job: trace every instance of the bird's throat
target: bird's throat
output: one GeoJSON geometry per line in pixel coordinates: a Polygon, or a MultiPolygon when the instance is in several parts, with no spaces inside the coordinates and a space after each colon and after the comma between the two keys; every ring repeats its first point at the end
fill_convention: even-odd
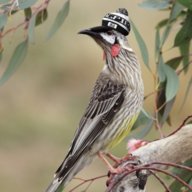
{"type": "Polygon", "coordinates": [[[114,57],[118,56],[120,52],[120,45],[118,44],[114,44],[111,48],[111,56],[114,57]]]}
{"type": "MultiPolygon", "coordinates": [[[[113,58],[118,56],[120,52],[120,48],[121,49],[119,44],[115,44],[111,47],[110,52],[110,53],[113,58]]],[[[106,54],[104,50],[103,55],[103,60],[106,60],[106,54]]]]}

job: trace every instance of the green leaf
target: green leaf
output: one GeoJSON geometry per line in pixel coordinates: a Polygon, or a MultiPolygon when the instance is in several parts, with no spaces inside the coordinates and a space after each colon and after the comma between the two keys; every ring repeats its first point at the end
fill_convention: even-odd
{"type": "Polygon", "coordinates": [[[179,80],[177,75],[175,71],[169,66],[164,64],[162,56],[160,55],[159,59],[159,63],[157,67],[157,70],[160,82],[165,82],[166,80],[166,88],[165,92],[166,98],[166,102],[170,101],[174,97],[175,97],[179,87],[179,80]]]}
{"type": "Polygon", "coordinates": [[[3,48],[0,52],[0,63],[2,61],[3,55],[3,48]]]}
{"type": "Polygon", "coordinates": [[[4,4],[5,3],[9,3],[11,1],[9,0],[0,0],[0,3],[4,4]]]}
{"type": "Polygon", "coordinates": [[[178,56],[180,57],[176,57],[171,59],[166,62],[166,65],[170,66],[171,68],[175,70],[176,69],[177,69],[183,58],[183,56],[178,56]]]}
{"type": "Polygon", "coordinates": [[[35,17],[36,17],[35,27],[36,26],[37,26],[41,24],[48,18],[48,14],[47,9],[44,9],[39,12],[38,13],[35,17]]]}
{"type": "Polygon", "coordinates": [[[167,26],[167,24],[169,20],[170,19],[165,19],[161,20],[156,26],[156,29],[159,29],[165,26],[166,24],[167,26]]]}
{"type": "MultiPolygon", "coordinates": [[[[133,137],[137,139],[141,139],[145,137],[150,131],[153,125],[154,121],[151,119],[147,119],[144,124],[141,124],[141,122],[139,127],[136,128],[138,129],[134,129],[134,131],[129,134],[128,138],[133,138],[133,137]]],[[[138,121],[139,123],[139,120],[138,121]]],[[[141,121],[142,123],[142,120],[141,121]]]]}
{"type": "Polygon", "coordinates": [[[159,55],[159,60],[158,58],[159,62],[157,66],[157,69],[158,75],[160,82],[164,82],[166,79],[166,74],[164,70],[164,66],[163,68],[164,64],[164,63],[162,55],[159,55]]]}
{"type": "Polygon", "coordinates": [[[168,24],[167,24],[165,29],[162,35],[162,37],[160,42],[160,46],[161,48],[164,44],[170,33],[172,26],[168,21],[168,24]]]}
{"type": "Polygon", "coordinates": [[[141,112],[140,112],[138,117],[132,128],[132,130],[137,129],[137,128],[146,124],[150,121],[148,120],[153,120],[153,118],[143,109],[142,108],[141,112]]]}
{"type": "Polygon", "coordinates": [[[169,35],[172,28],[173,21],[176,19],[181,12],[182,10],[182,6],[177,3],[174,3],[172,7],[170,15],[168,21],[166,25],[166,27],[162,35],[161,41],[160,43],[160,47],[161,49],[164,44],[169,35]]]}
{"type": "MultiPolygon", "coordinates": [[[[184,169],[180,169],[174,168],[172,172],[181,178],[186,182],[189,183],[192,177],[192,172],[190,172],[184,169]]],[[[169,187],[170,191],[176,192],[180,192],[182,191],[181,189],[183,186],[184,185],[176,180],[174,180],[172,184],[169,187]]],[[[185,162],[184,165],[187,166],[192,167],[192,160],[189,160],[185,162]]]]}
{"type": "Polygon", "coordinates": [[[44,9],[38,12],[38,13],[33,15],[29,22],[28,30],[28,34],[29,42],[31,42],[31,43],[35,41],[34,33],[35,27],[36,26],[37,26],[41,24],[47,19],[48,15],[47,11],[48,10],[44,9]]]}
{"type": "Polygon", "coordinates": [[[57,31],[61,26],[65,20],[68,15],[70,6],[70,0],[67,0],[60,11],[58,13],[52,26],[49,32],[48,31],[48,35],[47,38],[50,39],[57,31]]]}
{"type": "Polygon", "coordinates": [[[28,36],[29,42],[32,42],[30,43],[34,42],[35,37],[34,36],[34,32],[36,20],[36,13],[35,16],[34,14],[30,20],[28,28],[28,36]]]}
{"type": "Polygon", "coordinates": [[[161,50],[160,49],[160,33],[158,28],[156,29],[155,38],[155,58],[157,58],[158,57],[161,50]]]}
{"type": "Polygon", "coordinates": [[[179,46],[181,44],[185,43],[185,42],[190,40],[192,37],[192,11],[188,11],[187,16],[182,27],[175,37],[174,46],[179,46]]]}
{"type": "Polygon", "coordinates": [[[183,99],[183,101],[181,107],[184,106],[185,103],[189,94],[190,90],[192,86],[192,76],[188,82],[188,84],[186,90],[185,95],[183,99]]]}
{"type": "Polygon", "coordinates": [[[30,19],[32,15],[32,9],[30,8],[26,8],[25,10],[24,8],[25,20],[29,21],[27,20],[31,20],[30,19]]]}
{"type": "Polygon", "coordinates": [[[189,9],[192,10],[192,0],[177,0],[177,1],[189,9]]]}
{"type": "Polygon", "coordinates": [[[180,45],[179,48],[180,51],[182,56],[183,56],[183,62],[184,72],[187,72],[189,68],[189,61],[190,63],[189,59],[190,60],[189,56],[190,52],[190,41],[186,41],[186,42],[180,45]]]}
{"type": "Polygon", "coordinates": [[[30,7],[36,3],[38,1],[36,0],[18,0],[20,10],[21,9],[25,9],[30,7]]]}
{"type": "Polygon", "coordinates": [[[170,1],[168,0],[146,0],[144,1],[140,4],[139,5],[140,7],[152,9],[167,9],[170,5],[170,1]]]}
{"type": "Polygon", "coordinates": [[[149,70],[150,70],[149,61],[149,56],[148,52],[147,47],[142,37],[136,27],[132,21],[131,20],[131,25],[136,39],[140,49],[141,53],[144,63],[149,70]]]}
{"type": "Polygon", "coordinates": [[[7,21],[7,15],[5,14],[0,14],[0,30],[4,27],[7,21]]]}
{"type": "MultiPolygon", "coordinates": [[[[173,107],[175,100],[175,96],[174,98],[167,102],[163,108],[163,113],[161,115],[160,124],[163,125],[165,121],[168,121],[169,115],[173,107]]],[[[168,123],[170,123],[169,121],[168,123]]]]}
{"type": "Polygon", "coordinates": [[[179,85],[179,81],[178,77],[176,73],[170,66],[166,65],[162,66],[164,67],[164,71],[166,75],[166,101],[167,102],[174,98],[176,95],[178,91],[179,85]]]}
{"type": "Polygon", "coordinates": [[[15,49],[13,54],[6,69],[4,73],[0,79],[0,85],[2,85],[5,81],[9,79],[9,78],[14,72],[21,63],[23,62],[27,52],[28,45],[28,41],[26,40],[22,42],[15,48],[15,49]]]}
{"type": "Polygon", "coordinates": [[[176,2],[177,3],[174,3],[172,8],[171,13],[169,20],[170,21],[172,21],[176,19],[180,14],[183,10],[184,8],[181,4],[176,2]]]}

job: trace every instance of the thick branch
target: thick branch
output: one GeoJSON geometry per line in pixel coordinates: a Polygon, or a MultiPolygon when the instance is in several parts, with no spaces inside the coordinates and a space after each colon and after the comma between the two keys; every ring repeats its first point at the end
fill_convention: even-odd
{"type": "MultiPolygon", "coordinates": [[[[147,179],[150,174],[150,170],[155,171],[161,170],[166,174],[167,172],[162,170],[166,170],[168,166],[176,166],[179,168],[185,168],[185,167],[174,165],[176,164],[192,158],[192,124],[190,124],[182,127],[179,131],[172,135],[163,139],[151,142],[144,146],[134,151],[131,155],[136,158],[133,163],[133,159],[124,161],[117,166],[120,168],[124,168],[124,171],[119,174],[112,174],[109,179],[109,183],[107,191],[114,192],[145,192],[145,186],[147,179]]],[[[192,169],[188,168],[190,172],[192,169]]],[[[189,189],[192,186],[188,186],[189,189]]]]}

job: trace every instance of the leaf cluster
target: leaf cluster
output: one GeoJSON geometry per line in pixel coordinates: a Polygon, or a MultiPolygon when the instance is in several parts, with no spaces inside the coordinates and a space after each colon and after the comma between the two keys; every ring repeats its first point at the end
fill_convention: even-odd
{"type": "MultiPolygon", "coordinates": [[[[155,61],[156,73],[151,75],[154,77],[155,89],[154,91],[155,95],[155,107],[153,115],[149,115],[143,110],[140,114],[134,128],[139,128],[139,137],[142,137],[146,135],[154,125],[162,134],[162,128],[166,122],[170,126],[171,124],[170,114],[173,107],[176,103],[176,97],[178,93],[180,85],[180,73],[188,74],[190,68],[192,64],[191,56],[192,56],[191,52],[192,32],[192,0],[177,0],[173,1],[165,0],[145,0],[139,6],[146,9],[152,9],[158,11],[165,11],[168,13],[168,17],[160,21],[156,26],[155,31],[155,61]],[[165,54],[173,49],[179,49],[179,54],[167,60],[165,58],[165,54]],[[173,43],[170,47],[168,51],[164,51],[165,44],[169,38],[173,38],[173,43]],[[178,30],[174,30],[177,25],[178,30]]],[[[141,35],[138,36],[138,31],[135,31],[135,25],[133,29],[139,46],[141,51],[144,63],[149,71],[152,71],[148,62],[146,62],[146,58],[148,58],[148,51],[143,43],[144,41],[140,39],[141,35]]],[[[192,174],[186,171],[180,171],[176,173],[180,177],[187,183],[191,185],[192,181],[192,174]]],[[[178,192],[186,189],[182,189],[182,185],[175,180],[170,187],[171,191],[178,192]]],[[[192,76],[191,76],[185,91],[185,96],[183,100],[183,106],[189,94],[192,83],[192,76]]],[[[185,163],[191,167],[191,160],[185,163]]],[[[145,99],[149,97],[146,95],[145,99]]],[[[137,133],[138,136],[138,130],[137,133]]]]}
{"type": "MultiPolygon", "coordinates": [[[[23,62],[27,52],[29,44],[35,42],[35,28],[43,24],[48,18],[48,5],[50,4],[50,0],[46,0],[39,2],[36,0],[0,0],[0,61],[2,63],[4,52],[8,50],[4,47],[3,40],[9,33],[14,33],[17,29],[22,28],[25,35],[23,41],[18,44],[15,48],[5,70],[3,74],[0,78],[0,85],[2,85],[5,81],[9,79],[10,77],[21,63],[23,62]],[[23,11],[23,20],[19,24],[14,27],[6,29],[9,19],[14,17],[23,11]]],[[[67,16],[69,11],[70,2],[71,1],[67,0],[59,11],[49,31],[48,30],[47,38],[51,38],[57,31],[61,26],[65,20],[67,16]]]]}
{"type": "MultiPolygon", "coordinates": [[[[170,125],[170,113],[175,103],[175,99],[179,89],[179,85],[180,79],[179,77],[182,72],[186,74],[189,70],[191,62],[190,59],[191,58],[190,47],[192,39],[192,18],[191,1],[179,0],[175,1],[163,0],[145,0],[139,6],[148,9],[152,9],[158,11],[167,11],[168,17],[160,21],[156,26],[155,31],[155,60],[156,74],[153,74],[149,64],[148,57],[149,59],[147,47],[142,39],[142,38],[135,26],[132,23],[132,27],[141,52],[144,63],[151,73],[154,78],[155,82],[155,91],[154,89],[155,97],[155,102],[156,104],[154,114],[153,116],[149,118],[149,115],[144,115],[142,111],[139,116],[137,124],[144,126],[144,128],[149,129],[148,126],[152,127],[151,121],[153,120],[157,128],[161,128],[166,121],[170,125]],[[175,57],[165,60],[165,53],[164,48],[165,44],[170,37],[174,39],[173,46],[172,44],[168,51],[170,51],[173,49],[179,49],[180,53],[175,57]],[[179,29],[175,33],[175,25],[179,29]]],[[[189,92],[192,82],[192,76],[188,83],[187,90],[186,88],[184,101],[185,101],[190,91],[189,92]]],[[[145,129],[141,128],[145,133],[145,129]]]]}

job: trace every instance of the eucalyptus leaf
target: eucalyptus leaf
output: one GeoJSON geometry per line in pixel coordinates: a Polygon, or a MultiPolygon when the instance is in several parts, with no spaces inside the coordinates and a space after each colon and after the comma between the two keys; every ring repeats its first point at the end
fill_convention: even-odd
{"type": "Polygon", "coordinates": [[[152,128],[154,121],[151,119],[147,119],[149,120],[146,120],[145,124],[144,124],[136,129],[132,130],[134,131],[130,133],[128,137],[128,139],[131,138],[142,139],[149,133],[152,128]]]}
{"type": "Polygon", "coordinates": [[[170,1],[168,0],[146,0],[139,4],[140,7],[152,9],[161,9],[159,10],[163,9],[167,9],[170,5],[170,1]]]}
{"type": "Polygon", "coordinates": [[[20,9],[25,9],[30,7],[36,3],[38,1],[36,0],[18,0],[18,4],[20,9]]]}
{"type": "Polygon", "coordinates": [[[142,37],[136,27],[132,21],[131,24],[131,25],[135,36],[140,49],[140,50],[144,63],[149,70],[150,70],[149,61],[149,56],[147,47],[142,37]]]}
{"type": "Polygon", "coordinates": [[[172,24],[168,22],[165,29],[164,29],[161,39],[160,43],[160,47],[161,49],[164,44],[170,33],[172,26],[172,24]]]}
{"type": "Polygon", "coordinates": [[[9,79],[10,77],[15,71],[19,65],[23,62],[25,57],[27,53],[28,44],[28,40],[26,40],[22,42],[18,45],[17,46],[14,51],[12,56],[7,67],[5,71],[0,79],[0,85],[2,85],[5,81],[9,79]]]}
{"type": "Polygon", "coordinates": [[[152,120],[153,118],[146,112],[145,112],[144,108],[143,110],[140,111],[142,112],[140,112],[138,117],[132,128],[132,130],[137,129],[139,127],[144,125],[150,121],[148,120],[152,120]]]}
{"type": "Polygon", "coordinates": [[[182,8],[184,7],[177,3],[174,3],[172,7],[170,15],[164,31],[161,38],[160,45],[160,49],[163,46],[169,35],[172,28],[173,22],[176,19],[183,9],[182,8]]]}
{"type": "Polygon", "coordinates": [[[1,29],[6,25],[7,21],[7,15],[5,14],[0,14],[0,29],[1,29]]]}
{"type": "Polygon", "coordinates": [[[68,15],[70,6],[70,0],[67,0],[64,4],[62,8],[58,13],[50,30],[48,33],[47,38],[50,39],[57,31],[61,26],[65,20],[68,15]]]}
{"type": "Polygon", "coordinates": [[[192,87],[192,76],[189,81],[188,82],[188,83],[185,93],[181,107],[184,106],[184,105],[186,101],[190,91],[192,87]]]}
{"type": "Polygon", "coordinates": [[[175,70],[176,69],[177,69],[183,58],[183,56],[178,56],[180,57],[175,57],[171,59],[166,62],[166,65],[170,66],[171,68],[175,70]]]}
{"type": "Polygon", "coordinates": [[[42,9],[44,10],[39,11],[35,17],[36,17],[35,26],[37,26],[41,24],[45,21],[46,21],[46,20],[48,17],[48,13],[47,9],[42,9]]]}
{"type": "Polygon", "coordinates": [[[161,50],[160,49],[160,33],[158,28],[156,29],[155,38],[155,58],[157,58],[158,57],[161,50]]]}
{"type": "Polygon", "coordinates": [[[29,6],[29,8],[24,9],[25,18],[27,21],[30,20],[30,19],[32,15],[32,10],[29,6]]]}
{"type": "Polygon", "coordinates": [[[159,62],[157,66],[157,71],[160,82],[164,82],[166,79],[166,74],[164,70],[164,66],[163,68],[164,64],[164,63],[162,55],[159,55],[159,59],[158,57],[159,62]]]}
{"type": "Polygon", "coordinates": [[[161,120],[165,110],[166,98],[165,94],[166,82],[164,82],[166,81],[162,82],[159,84],[157,93],[156,98],[156,104],[158,111],[158,119],[160,123],[161,120]]]}
{"type": "MultiPolygon", "coordinates": [[[[187,171],[189,170],[174,168],[172,172],[174,173],[172,174],[175,174],[187,183],[189,183],[191,181],[192,177],[192,172],[187,171]]],[[[176,180],[175,179],[169,187],[170,190],[174,192],[179,192],[183,191],[181,189],[183,186],[183,184],[176,180]]],[[[184,165],[187,166],[192,167],[192,160],[189,160],[185,162],[184,165]]]]}
{"type": "MultiPolygon", "coordinates": [[[[175,101],[175,97],[174,96],[171,100],[166,103],[163,109],[163,114],[161,114],[161,118],[160,121],[161,127],[164,123],[164,122],[168,120],[169,116],[170,113],[173,107],[175,101]]],[[[168,123],[170,123],[169,121],[168,123]]]]}
{"type": "Polygon", "coordinates": [[[31,43],[35,41],[34,33],[36,20],[36,14],[34,14],[31,18],[29,23],[28,30],[28,37],[30,43],[31,41],[31,43]]]}
{"type": "Polygon", "coordinates": [[[180,3],[175,2],[173,5],[170,16],[169,21],[172,21],[176,19],[180,14],[184,8],[180,3]]]}
{"type": "Polygon", "coordinates": [[[174,46],[179,46],[181,44],[185,43],[186,41],[190,41],[190,40],[192,37],[192,11],[188,11],[187,16],[182,27],[175,37],[174,46]]]}
{"type": "Polygon", "coordinates": [[[9,3],[11,1],[9,0],[0,0],[0,3],[5,4],[5,3],[9,3]]]}
{"type": "Polygon", "coordinates": [[[192,0],[177,0],[177,1],[189,9],[192,10],[192,0]]]}
{"type": "Polygon", "coordinates": [[[179,87],[179,79],[176,73],[170,66],[166,65],[162,66],[164,67],[164,71],[166,75],[166,102],[167,102],[174,98],[176,95],[178,91],[179,87]]]}
{"type": "Polygon", "coordinates": [[[0,53],[0,63],[2,61],[3,55],[3,50],[1,50],[0,53]]]}
{"type": "Polygon", "coordinates": [[[183,64],[184,72],[187,72],[189,68],[189,65],[190,61],[189,63],[190,57],[189,59],[190,46],[190,42],[192,41],[187,41],[184,43],[180,44],[179,49],[181,53],[181,54],[183,57],[183,64]]]}
{"type": "Polygon", "coordinates": [[[169,20],[170,19],[164,19],[162,20],[156,25],[156,29],[159,29],[167,25],[167,24],[169,20]]]}

